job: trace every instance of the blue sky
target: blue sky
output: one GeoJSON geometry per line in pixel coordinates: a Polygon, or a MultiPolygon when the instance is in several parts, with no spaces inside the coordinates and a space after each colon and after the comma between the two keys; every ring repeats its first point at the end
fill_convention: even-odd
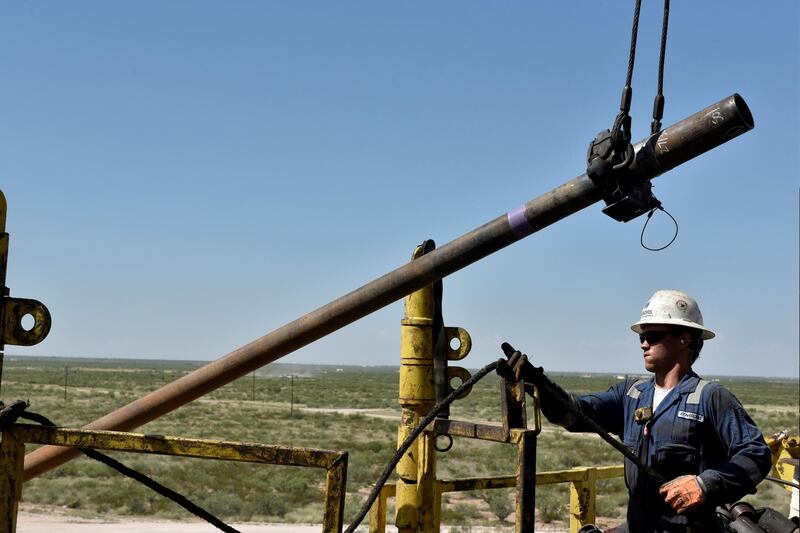
{"type": "MultiPolygon", "coordinates": [[[[401,2],[54,2],[9,0],[0,4],[0,186],[8,199],[11,246],[7,282],[13,295],[43,300],[53,314],[53,329],[44,343],[32,348],[7,347],[7,353],[73,356],[214,359],[406,262],[416,244],[429,237],[442,244],[582,173],[587,143],[613,121],[624,80],[633,2],[401,2]]],[[[667,126],[737,91],[747,100],[755,118],[755,130],[653,181],[656,194],[681,225],[677,242],[661,253],[646,252],[638,244],[643,220],[617,224],[594,206],[445,279],[445,322],[471,331],[475,348],[464,364],[476,368],[500,356],[499,343],[507,339],[550,370],[641,372],[641,351],[629,327],[654,289],[678,287],[695,295],[716,338],[708,343],[695,369],[706,374],[798,376],[798,243],[800,14],[797,1],[769,2],[673,2],[665,83],[667,126]]],[[[396,303],[283,359],[287,362],[395,365],[398,361],[402,303],[396,303]]],[[[661,23],[661,3],[644,1],[634,82],[633,127],[636,140],[649,133],[661,23]]],[[[654,244],[670,237],[671,223],[655,216],[649,236],[654,244]]]]}

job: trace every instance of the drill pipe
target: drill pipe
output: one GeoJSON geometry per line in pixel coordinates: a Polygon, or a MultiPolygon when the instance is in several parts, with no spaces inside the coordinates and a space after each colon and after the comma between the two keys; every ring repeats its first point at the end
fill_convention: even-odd
{"type": "MultiPolygon", "coordinates": [[[[353,322],[423,287],[431,284],[561,219],[593,204],[601,199],[600,190],[585,173],[556,188],[355,290],[140,398],[87,425],[87,429],[130,431],[353,322]]],[[[628,171],[637,179],[649,180],[753,128],[753,119],[746,103],[738,94],[734,94],[634,145],[635,159],[628,171]]],[[[66,462],[81,453],[73,448],[43,446],[25,457],[24,478],[28,480],[66,462]]]]}

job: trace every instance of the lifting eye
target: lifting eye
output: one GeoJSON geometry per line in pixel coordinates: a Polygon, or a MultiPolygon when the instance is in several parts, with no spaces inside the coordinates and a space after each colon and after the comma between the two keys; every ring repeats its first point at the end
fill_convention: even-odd
{"type": "Polygon", "coordinates": [[[435,436],[434,443],[434,447],[438,452],[443,453],[448,451],[452,448],[453,440],[452,436],[444,434],[440,434],[435,436]],[[447,445],[440,445],[440,440],[447,439],[447,445]]]}
{"type": "Polygon", "coordinates": [[[27,312],[20,320],[20,326],[24,331],[29,332],[32,330],[36,322],[34,316],[27,312]]]}
{"type": "Polygon", "coordinates": [[[2,302],[4,306],[5,323],[0,340],[4,344],[20,346],[31,346],[39,343],[48,335],[51,325],[51,318],[48,310],[42,303],[36,300],[19,298],[5,297],[2,302]]]}

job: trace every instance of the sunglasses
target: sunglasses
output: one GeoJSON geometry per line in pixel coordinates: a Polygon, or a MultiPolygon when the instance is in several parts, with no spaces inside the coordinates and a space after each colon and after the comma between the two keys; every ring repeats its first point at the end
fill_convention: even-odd
{"type": "Polygon", "coordinates": [[[640,334],[639,335],[640,344],[646,341],[649,345],[653,345],[663,341],[665,337],[671,333],[671,331],[647,331],[640,334]]]}

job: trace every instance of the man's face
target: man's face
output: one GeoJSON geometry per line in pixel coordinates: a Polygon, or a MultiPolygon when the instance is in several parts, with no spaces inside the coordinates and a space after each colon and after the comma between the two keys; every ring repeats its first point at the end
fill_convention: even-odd
{"type": "Polygon", "coordinates": [[[676,363],[681,352],[680,347],[681,334],[673,331],[669,326],[661,325],[642,325],[644,339],[641,343],[641,347],[643,352],[646,371],[657,373],[661,371],[665,372],[673,368],[676,363]]]}

